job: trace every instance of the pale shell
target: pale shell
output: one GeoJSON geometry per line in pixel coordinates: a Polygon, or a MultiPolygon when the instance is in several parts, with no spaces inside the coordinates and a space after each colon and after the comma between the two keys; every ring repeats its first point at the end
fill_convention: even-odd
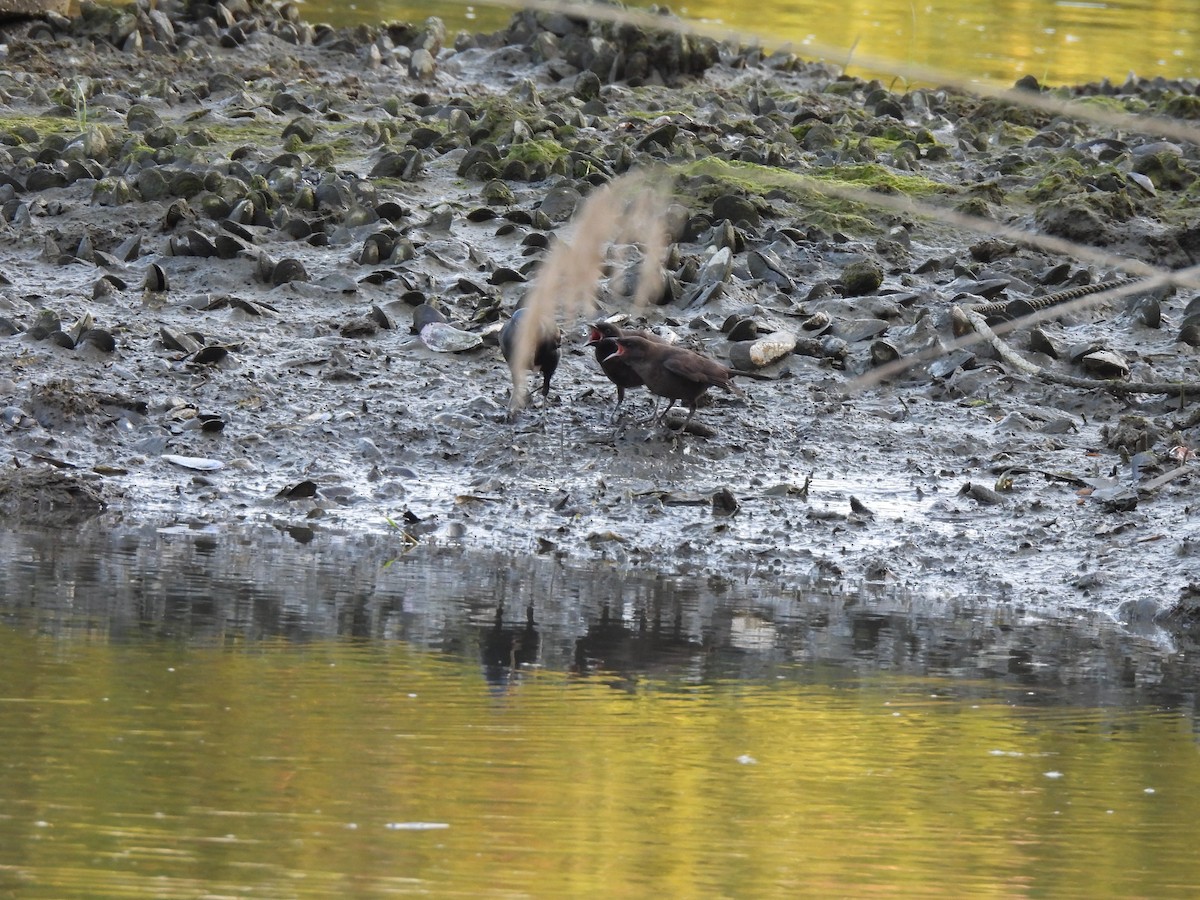
{"type": "Polygon", "coordinates": [[[443,322],[431,322],[423,327],[419,333],[420,338],[425,345],[436,352],[458,352],[474,349],[482,344],[482,338],[478,334],[461,330],[443,322]]]}

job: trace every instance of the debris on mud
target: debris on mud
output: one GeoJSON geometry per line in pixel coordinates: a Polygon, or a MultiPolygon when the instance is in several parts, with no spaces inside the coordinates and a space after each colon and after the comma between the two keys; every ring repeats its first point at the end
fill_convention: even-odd
{"type": "MultiPolygon", "coordinates": [[[[1112,609],[1133,595],[1173,602],[1196,584],[1182,543],[1196,519],[1194,458],[1168,456],[1197,446],[1196,289],[1135,279],[1200,264],[1200,214],[1194,201],[1200,144],[1144,133],[925,86],[899,93],[795,57],[681,34],[524,11],[496,35],[449,35],[439,21],[341,30],[303,21],[295,3],[165,3],[82,4],[79,16],[3,25],[7,49],[0,81],[0,433],[5,494],[138,520],[167,517],[235,523],[287,521],[304,534],[340,528],[383,530],[401,510],[425,524],[418,539],[609,561],[617,565],[796,584],[838,570],[848,586],[884,581],[912,592],[1112,609]],[[661,259],[646,232],[613,233],[563,328],[563,358],[544,411],[506,422],[510,383],[497,335],[549,262],[580,248],[591,198],[635,172],[669,183],[661,259]],[[611,389],[586,343],[588,321],[615,313],[770,380],[747,383],[745,398],[721,395],[684,436],[612,411],[611,389]],[[1067,254],[987,227],[1005,225],[1071,240],[1096,253],[1067,254]],[[45,459],[61,459],[91,477],[65,480],[45,459]],[[932,207],[975,218],[943,223],[920,212],[932,207]],[[970,316],[1005,333],[984,340],[970,316]]],[[[1030,91],[1078,103],[1181,116],[1197,85],[1131,77],[1127,82],[1030,91]]],[[[32,508],[20,498],[2,507],[10,517],[32,508]]]]}

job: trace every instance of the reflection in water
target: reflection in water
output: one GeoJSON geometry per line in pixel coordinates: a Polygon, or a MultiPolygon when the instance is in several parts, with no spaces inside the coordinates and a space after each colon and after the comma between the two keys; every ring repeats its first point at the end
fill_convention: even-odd
{"type": "Polygon", "coordinates": [[[683,630],[682,606],[676,606],[672,627],[663,629],[660,610],[656,609],[653,625],[649,625],[646,608],[636,610],[635,625],[628,625],[621,619],[612,617],[609,604],[604,603],[599,617],[575,643],[574,671],[583,674],[599,671],[617,672],[623,675],[669,673],[700,669],[700,658],[704,651],[703,645],[691,639],[683,630]]]}
{"type": "Polygon", "coordinates": [[[46,633],[67,634],[80,629],[112,641],[158,636],[200,645],[235,646],[279,637],[296,643],[335,638],[403,641],[413,646],[482,659],[486,667],[537,667],[584,673],[600,669],[631,674],[671,673],[688,680],[771,675],[799,664],[830,663],[920,676],[939,675],[995,680],[1046,691],[1069,686],[1080,703],[1127,703],[1133,691],[1143,700],[1175,704],[1200,687],[1189,664],[1195,647],[1188,641],[1174,654],[1162,652],[1175,638],[1152,627],[1141,637],[1111,626],[1106,616],[1081,613],[1065,620],[981,598],[927,598],[874,587],[850,593],[822,588],[818,573],[794,575],[791,585],[674,578],[597,563],[595,568],[542,555],[513,559],[446,546],[406,547],[388,535],[325,536],[301,546],[280,532],[136,528],[112,531],[95,522],[65,538],[54,531],[0,532],[0,616],[17,627],[27,620],[46,633]],[[504,623],[507,610],[522,610],[523,626],[504,623]]]}
{"type": "Polygon", "coordinates": [[[37,897],[378,896],[419,892],[439,896],[831,896],[1183,896],[1197,880],[1190,828],[1200,811],[1195,700],[1200,669],[1194,643],[1157,632],[1137,636],[1097,616],[1053,618],[1016,608],[890,593],[833,594],[804,584],[788,589],[567,565],[550,557],[500,559],[447,547],[404,548],[384,536],[319,536],[304,546],[277,532],[105,531],[94,525],[74,534],[0,532],[0,893],[37,897]]]}
{"type": "Polygon", "coordinates": [[[497,606],[494,624],[485,634],[481,643],[481,651],[484,676],[491,685],[503,685],[512,679],[523,667],[537,664],[540,647],[540,638],[534,622],[534,607],[531,602],[526,608],[525,624],[521,628],[507,627],[503,624],[504,605],[497,606]]]}

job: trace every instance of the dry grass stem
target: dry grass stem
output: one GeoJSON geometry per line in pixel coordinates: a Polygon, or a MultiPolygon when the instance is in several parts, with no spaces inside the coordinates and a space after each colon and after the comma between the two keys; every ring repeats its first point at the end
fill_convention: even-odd
{"type": "Polygon", "coordinates": [[[577,212],[571,228],[571,238],[557,241],[539,270],[523,304],[527,311],[518,329],[510,368],[513,382],[512,409],[523,408],[528,392],[526,374],[530,369],[538,334],[563,322],[572,322],[594,309],[597,286],[604,274],[610,246],[619,242],[637,242],[641,248],[641,264],[631,304],[636,308],[644,305],[662,289],[662,262],[668,243],[665,215],[669,202],[669,180],[660,172],[637,171],[625,174],[589,194],[577,212]]]}

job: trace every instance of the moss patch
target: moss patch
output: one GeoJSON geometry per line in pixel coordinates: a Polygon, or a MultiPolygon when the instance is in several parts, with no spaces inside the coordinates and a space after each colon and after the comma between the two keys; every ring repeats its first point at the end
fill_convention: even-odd
{"type": "Polygon", "coordinates": [[[826,169],[814,170],[811,177],[815,180],[851,186],[889,194],[902,194],[912,197],[924,197],[940,194],[953,194],[958,192],[958,188],[916,175],[899,174],[881,165],[869,163],[854,165],[836,165],[826,169]]]}
{"type": "Polygon", "coordinates": [[[1200,97],[1192,95],[1177,95],[1170,98],[1164,105],[1163,110],[1165,114],[1174,118],[1193,120],[1200,119],[1200,97]]]}
{"type": "Polygon", "coordinates": [[[522,162],[532,167],[539,165],[552,166],[555,161],[566,156],[569,152],[566,147],[554,140],[541,139],[526,141],[510,146],[504,160],[522,162]]]}
{"type": "Polygon", "coordinates": [[[740,162],[731,162],[710,157],[684,165],[680,171],[683,175],[710,179],[710,188],[699,187],[700,199],[710,201],[720,194],[732,189],[746,196],[763,198],[769,203],[781,195],[801,206],[806,220],[822,228],[858,233],[873,234],[880,232],[879,214],[866,204],[822,191],[822,185],[853,187],[916,197],[956,193],[958,189],[917,176],[899,175],[882,166],[871,164],[837,166],[802,174],[785,169],[740,162]]]}
{"type": "Polygon", "coordinates": [[[1036,204],[1080,193],[1084,190],[1083,181],[1086,174],[1084,167],[1076,158],[1062,158],[1055,163],[1049,172],[1042,177],[1039,182],[1027,191],[1028,198],[1036,204]]]}
{"type": "Polygon", "coordinates": [[[702,203],[709,204],[719,195],[732,191],[747,197],[763,199],[769,205],[781,196],[803,208],[795,213],[804,217],[807,222],[828,230],[840,230],[856,233],[876,233],[881,229],[871,218],[870,210],[863,204],[822,193],[815,179],[786,170],[749,163],[724,161],[713,156],[683,165],[678,171],[683,175],[704,179],[695,189],[696,198],[702,203]]]}
{"type": "Polygon", "coordinates": [[[1144,111],[1150,107],[1144,100],[1132,96],[1115,97],[1100,95],[1076,98],[1071,101],[1080,105],[1109,111],[1120,114],[1144,111]]]}
{"type": "Polygon", "coordinates": [[[80,133],[79,124],[76,118],[55,116],[32,116],[9,115],[0,117],[0,142],[9,146],[39,143],[48,135],[63,135],[74,136],[80,133]]]}
{"type": "Polygon", "coordinates": [[[238,124],[205,122],[202,126],[202,131],[212,143],[261,146],[281,144],[284,123],[263,121],[256,119],[247,118],[234,121],[238,124]]]}

